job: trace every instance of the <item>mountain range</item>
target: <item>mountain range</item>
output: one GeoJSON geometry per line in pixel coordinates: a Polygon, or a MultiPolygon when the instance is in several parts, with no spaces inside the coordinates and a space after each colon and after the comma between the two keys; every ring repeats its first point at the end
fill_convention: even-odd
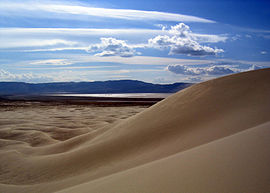
{"type": "Polygon", "coordinates": [[[136,80],[111,80],[107,81],[82,82],[68,82],[46,83],[37,83],[11,82],[0,82],[0,95],[8,95],[25,94],[23,95],[32,94],[48,94],[65,93],[88,94],[96,94],[119,93],[173,93],[183,89],[193,84],[190,83],[185,83],[163,84],[156,84],[148,83],[136,80]]]}

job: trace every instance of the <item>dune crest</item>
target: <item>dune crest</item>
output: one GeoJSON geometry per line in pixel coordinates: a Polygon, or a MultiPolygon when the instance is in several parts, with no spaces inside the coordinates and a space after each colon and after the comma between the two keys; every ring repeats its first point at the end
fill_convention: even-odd
{"type": "MultiPolygon", "coordinates": [[[[2,169],[0,179],[0,189],[4,192],[12,192],[20,190],[20,192],[51,192],[56,191],[85,182],[91,183],[85,188],[99,187],[104,183],[109,188],[111,183],[121,186],[121,179],[127,175],[127,180],[133,180],[137,174],[130,173],[128,169],[135,167],[174,155],[178,157],[174,163],[184,163],[187,156],[183,156],[185,152],[192,152],[194,148],[233,135],[232,137],[240,132],[244,132],[270,121],[270,69],[264,69],[227,76],[195,85],[181,91],[169,97],[146,110],[114,125],[109,125],[96,134],[90,133],[48,146],[43,155],[39,155],[40,148],[30,148],[12,151],[1,152],[0,165],[2,169]],[[103,181],[102,177],[113,175],[103,181]],[[115,174],[127,170],[123,175],[115,174]],[[63,148],[71,144],[71,148],[63,148]],[[63,150],[56,151],[57,147],[63,150]]],[[[230,138],[221,144],[217,142],[217,149],[225,147],[224,151],[231,151],[230,138]]],[[[145,171],[150,177],[153,170],[150,166],[145,171]]],[[[201,150],[195,154],[200,157],[204,155],[201,150]]],[[[105,189],[110,193],[121,189],[105,189]]],[[[248,138],[256,137],[257,134],[248,134],[248,138]]],[[[171,162],[161,161],[163,167],[171,162]]],[[[142,189],[146,191],[143,187],[149,184],[141,183],[142,189]]],[[[241,157],[237,156],[235,161],[241,161],[241,157]]],[[[194,176],[190,174],[188,179],[192,180],[194,176]]],[[[238,139],[245,144],[247,141],[238,139]]],[[[209,150],[216,146],[210,145],[209,150]]],[[[256,151],[261,149],[259,144],[256,151]]],[[[259,128],[260,137],[262,131],[259,128]]],[[[228,163],[224,158],[224,164],[228,163]]],[[[205,160],[211,158],[206,156],[205,160]]],[[[223,191],[221,188],[216,191],[223,191]]],[[[269,128],[269,123],[265,127],[269,128]]],[[[223,155],[222,151],[217,151],[223,155]]]]}

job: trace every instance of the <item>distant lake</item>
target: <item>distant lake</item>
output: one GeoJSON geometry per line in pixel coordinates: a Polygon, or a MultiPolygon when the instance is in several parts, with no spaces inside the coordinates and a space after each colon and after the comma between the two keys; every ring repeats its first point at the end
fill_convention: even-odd
{"type": "Polygon", "coordinates": [[[50,96],[63,96],[86,97],[101,97],[118,98],[165,98],[169,96],[174,93],[121,93],[117,94],[50,94],[50,96]]]}

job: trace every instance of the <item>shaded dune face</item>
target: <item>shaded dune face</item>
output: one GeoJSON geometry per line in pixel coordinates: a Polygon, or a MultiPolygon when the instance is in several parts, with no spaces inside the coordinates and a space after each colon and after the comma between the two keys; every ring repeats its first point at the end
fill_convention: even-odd
{"type": "Polygon", "coordinates": [[[50,192],[54,191],[105,176],[173,155],[210,142],[262,124],[270,120],[270,69],[265,69],[232,75],[198,84],[183,90],[171,96],[138,114],[122,121],[104,126],[82,135],[63,141],[40,147],[19,147],[15,150],[4,151],[0,152],[1,188],[7,192],[11,192],[20,188],[26,192],[50,192]]]}

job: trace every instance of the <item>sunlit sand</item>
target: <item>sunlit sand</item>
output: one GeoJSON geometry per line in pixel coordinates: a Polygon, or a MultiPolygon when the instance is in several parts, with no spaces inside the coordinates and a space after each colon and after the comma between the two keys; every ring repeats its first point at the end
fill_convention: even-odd
{"type": "Polygon", "coordinates": [[[148,108],[140,106],[132,107],[96,107],[84,105],[61,105],[57,106],[36,104],[17,106],[1,107],[0,146],[0,192],[55,192],[72,193],[76,192],[107,193],[134,192],[146,193],[167,192],[251,192],[269,192],[270,168],[270,155],[269,151],[270,133],[270,68],[227,76],[194,85],[175,94],[148,108]]]}

